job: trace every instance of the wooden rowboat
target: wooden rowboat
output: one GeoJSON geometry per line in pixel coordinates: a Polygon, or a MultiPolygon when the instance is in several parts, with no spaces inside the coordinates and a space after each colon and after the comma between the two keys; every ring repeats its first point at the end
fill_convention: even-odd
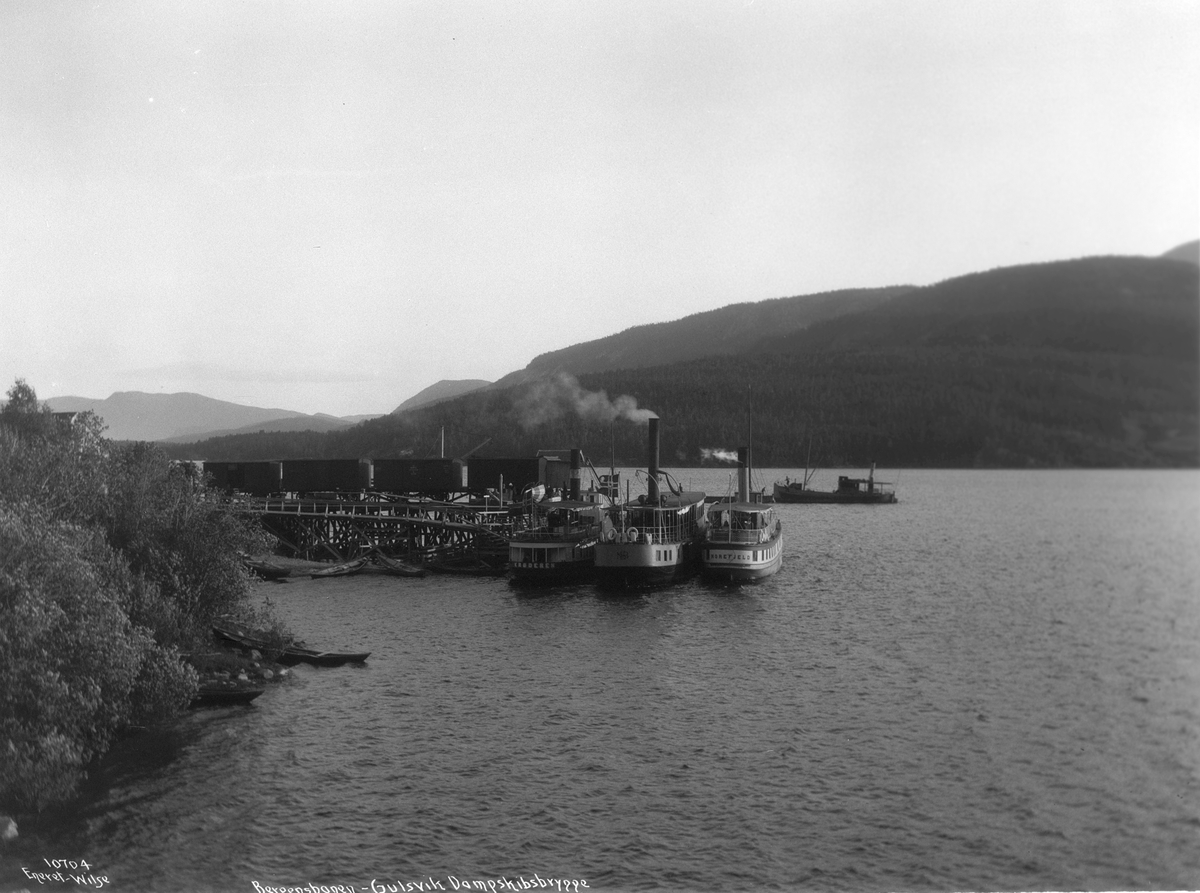
{"type": "Polygon", "coordinates": [[[291,573],[291,569],[272,562],[249,558],[244,558],[243,562],[247,569],[256,576],[265,580],[278,580],[288,577],[291,573]]]}
{"type": "Polygon", "coordinates": [[[265,688],[252,688],[226,687],[215,683],[201,685],[190,702],[191,708],[242,705],[248,704],[265,692],[265,688]]]}
{"type": "Polygon", "coordinates": [[[280,662],[286,665],[294,665],[302,662],[325,667],[341,666],[350,663],[364,663],[371,652],[344,652],[320,651],[296,645],[289,645],[284,651],[280,658],[280,662]]]}
{"type": "Polygon", "coordinates": [[[361,572],[367,564],[367,558],[364,557],[342,564],[309,573],[311,578],[317,579],[353,575],[361,572]]]}
{"type": "Polygon", "coordinates": [[[310,648],[304,643],[296,640],[274,641],[266,634],[252,631],[230,621],[213,623],[212,630],[218,638],[246,650],[257,650],[264,654],[277,656],[279,663],[290,666],[303,662],[320,666],[339,666],[349,663],[364,663],[371,652],[346,652],[324,651],[310,648]]]}
{"type": "Polygon", "coordinates": [[[392,575],[410,577],[424,577],[426,572],[424,568],[403,562],[385,555],[381,552],[376,551],[371,558],[374,565],[379,569],[392,575]]]}

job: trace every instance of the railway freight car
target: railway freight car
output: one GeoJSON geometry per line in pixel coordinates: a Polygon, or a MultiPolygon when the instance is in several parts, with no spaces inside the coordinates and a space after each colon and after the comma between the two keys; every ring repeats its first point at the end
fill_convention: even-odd
{"type": "Polygon", "coordinates": [[[570,463],[557,458],[544,456],[511,458],[486,458],[474,456],[469,459],[467,477],[471,492],[482,493],[488,490],[498,490],[501,486],[519,496],[526,488],[541,484],[549,491],[558,490],[566,491],[570,484],[570,463]]]}
{"type": "Polygon", "coordinates": [[[273,461],[217,462],[207,461],[201,463],[204,474],[210,478],[213,486],[228,493],[238,492],[258,496],[266,496],[280,492],[283,488],[282,462],[273,461]]]}
{"type": "Polygon", "coordinates": [[[287,492],[298,494],[325,492],[360,492],[371,488],[371,462],[355,459],[298,459],[282,461],[282,489],[287,492]]]}
{"type": "Polygon", "coordinates": [[[418,494],[444,498],[467,491],[467,468],[460,459],[435,458],[431,459],[373,459],[373,490],[379,493],[404,494],[418,494]]]}

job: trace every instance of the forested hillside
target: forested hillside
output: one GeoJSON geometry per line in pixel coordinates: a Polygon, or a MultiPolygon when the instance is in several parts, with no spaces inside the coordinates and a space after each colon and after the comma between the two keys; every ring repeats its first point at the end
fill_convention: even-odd
{"type": "Polygon", "coordinates": [[[743,446],[752,404],[754,462],[763,468],[803,466],[811,437],[814,459],[824,466],[880,464],[909,467],[1194,467],[1200,464],[1200,270],[1191,264],[1149,258],[1090,258],[1082,260],[993,270],[898,294],[868,310],[820,322],[730,355],[638,368],[554,376],[508,389],[479,391],[448,402],[324,435],[221,438],[201,444],[187,456],[216,459],[434,455],[444,427],[447,455],[461,455],[480,446],[484,455],[528,455],[541,448],[581,447],[598,464],[607,464],[614,449],[618,464],[644,463],[645,410],[662,416],[662,461],[681,466],[701,464],[706,449],[743,446]]]}
{"type": "Polygon", "coordinates": [[[854,289],[736,304],[696,314],[674,321],[637,326],[608,336],[535,357],[526,368],[502,378],[496,385],[503,387],[530,381],[545,375],[566,372],[573,375],[615,369],[635,369],[687,361],[709,356],[737,354],[752,349],[765,338],[775,334],[800,330],[817,322],[879,306],[894,297],[912,290],[911,285],[884,288],[854,289]]]}
{"type": "Polygon", "coordinates": [[[1200,302],[1197,287],[1198,268],[1187,263],[1141,257],[1099,257],[1006,268],[960,277],[909,292],[869,312],[822,321],[806,329],[790,332],[763,345],[768,350],[791,353],[947,346],[1017,346],[1074,352],[1195,358],[1197,350],[1196,328],[1200,302]]]}

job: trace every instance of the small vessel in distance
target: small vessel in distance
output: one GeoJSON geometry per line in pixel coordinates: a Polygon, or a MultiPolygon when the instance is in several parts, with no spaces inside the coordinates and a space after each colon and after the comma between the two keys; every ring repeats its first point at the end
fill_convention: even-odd
{"type": "Polygon", "coordinates": [[[666,583],[692,575],[699,570],[701,548],[706,527],[705,493],[698,491],[685,491],[671,484],[670,477],[659,469],[658,419],[652,417],[649,421],[649,457],[646,494],[609,509],[604,519],[601,539],[595,548],[595,568],[599,583],[612,586],[639,587],[666,583]],[[669,492],[664,495],[660,489],[660,478],[664,478],[669,492]]]}
{"type": "Polygon", "coordinates": [[[737,497],[720,500],[710,505],[708,511],[708,525],[702,550],[703,573],[708,578],[733,582],[747,582],[767,578],[781,569],[783,553],[782,521],[776,517],[773,505],[752,500],[749,490],[749,447],[739,450],[739,480],[737,497]]]}
{"type": "Polygon", "coordinates": [[[875,466],[872,462],[868,478],[856,478],[844,475],[839,476],[837,488],[832,491],[813,490],[808,487],[809,476],[807,472],[804,481],[794,481],[775,482],[773,492],[774,502],[781,503],[840,504],[888,504],[897,502],[894,484],[874,480],[875,466]]]}

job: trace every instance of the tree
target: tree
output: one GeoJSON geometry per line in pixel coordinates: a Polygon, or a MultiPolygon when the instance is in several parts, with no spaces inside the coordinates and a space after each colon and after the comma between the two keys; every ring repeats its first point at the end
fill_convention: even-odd
{"type": "Polygon", "coordinates": [[[157,645],[148,631],[132,624],[122,606],[132,582],[127,568],[95,532],[40,517],[29,505],[24,511],[0,505],[0,803],[35,809],[71,795],[89,760],[101,753],[123,728],[173,714],[186,705],[197,679],[174,650],[157,645]]]}
{"type": "Polygon", "coordinates": [[[111,444],[94,414],[82,414],[65,426],[38,404],[33,388],[18,380],[0,414],[0,805],[35,809],[70,796],[89,761],[102,753],[122,730],[169,717],[186,706],[197,685],[196,673],[182,657],[207,638],[214,615],[244,607],[249,593],[249,578],[238,551],[262,548],[264,534],[235,516],[223,501],[211,497],[198,477],[175,465],[153,444],[111,444]]]}
{"type": "Polygon", "coordinates": [[[22,379],[17,379],[14,384],[7,392],[7,401],[0,409],[0,422],[23,435],[45,437],[52,433],[54,426],[54,417],[48,407],[39,404],[35,390],[22,379]]]}

